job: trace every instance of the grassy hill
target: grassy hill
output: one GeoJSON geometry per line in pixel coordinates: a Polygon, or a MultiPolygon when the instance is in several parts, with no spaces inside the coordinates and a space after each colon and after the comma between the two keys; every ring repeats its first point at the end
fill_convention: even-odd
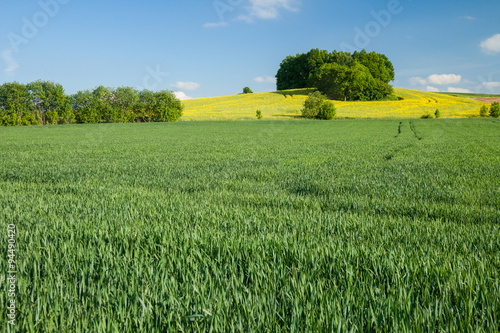
{"type": "MultiPolygon", "coordinates": [[[[303,104],[312,89],[298,89],[285,91],[235,95],[218,97],[194,99],[184,101],[185,109],[182,120],[235,120],[256,119],[256,110],[262,110],[263,119],[281,120],[286,119],[300,119],[303,104]]],[[[442,118],[464,118],[478,115],[480,106],[486,103],[476,101],[463,97],[406,89],[395,88],[395,93],[401,100],[397,101],[349,102],[335,101],[338,118],[418,118],[427,113],[433,114],[436,109],[440,110],[442,118]]]]}

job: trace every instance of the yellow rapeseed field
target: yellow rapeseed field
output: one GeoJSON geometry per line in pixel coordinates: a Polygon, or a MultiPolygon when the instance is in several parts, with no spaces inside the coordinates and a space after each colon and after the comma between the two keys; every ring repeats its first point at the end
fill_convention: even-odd
{"type": "MultiPolygon", "coordinates": [[[[297,89],[284,91],[233,95],[229,96],[195,99],[183,101],[185,108],[182,119],[187,120],[237,120],[256,119],[256,111],[261,110],[263,119],[300,119],[303,104],[312,89],[297,89]]],[[[334,101],[337,111],[336,118],[355,118],[359,119],[376,118],[419,118],[425,114],[433,114],[438,108],[442,118],[464,118],[478,115],[480,107],[486,103],[464,98],[435,93],[406,89],[395,88],[395,95],[402,99],[398,101],[352,102],[334,101]]]]}

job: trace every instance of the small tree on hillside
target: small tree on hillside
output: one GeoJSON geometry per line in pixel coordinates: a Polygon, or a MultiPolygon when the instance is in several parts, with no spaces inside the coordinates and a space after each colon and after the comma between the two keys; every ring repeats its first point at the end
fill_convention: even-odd
{"type": "Polygon", "coordinates": [[[245,87],[244,89],[243,87],[243,92],[244,94],[253,93],[253,92],[249,87],[245,87]]]}
{"type": "Polygon", "coordinates": [[[498,102],[493,102],[490,108],[490,116],[496,118],[498,118],[500,115],[500,103],[498,102]]]}
{"type": "Polygon", "coordinates": [[[483,105],[480,109],[480,117],[487,117],[488,113],[488,109],[486,105],[483,105]]]}

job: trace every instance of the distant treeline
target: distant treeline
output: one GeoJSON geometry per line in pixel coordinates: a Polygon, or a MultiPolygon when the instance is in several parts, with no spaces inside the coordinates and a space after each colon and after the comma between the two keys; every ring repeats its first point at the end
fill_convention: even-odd
{"type": "Polygon", "coordinates": [[[130,87],[108,88],[100,86],[92,90],[79,91],[72,95],[66,95],[62,85],[54,82],[38,80],[27,84],[22,84],[17,82],[7,83],[0,86],[0,126],[90,123],[161,122],[177,121],[182,115],[183,106],[171,91],[163,91],[155,92],[147,90],[139,91],[130,87]]]}

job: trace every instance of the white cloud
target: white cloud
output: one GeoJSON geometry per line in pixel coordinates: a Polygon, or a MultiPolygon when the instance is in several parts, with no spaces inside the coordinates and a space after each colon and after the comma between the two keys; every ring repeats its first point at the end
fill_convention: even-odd
{"type": "Polygon", "coordinates": [[[192,99],[192,97],[186,95],[184,92],[180,91],[176,91],[175,93],[174,91],[174,95],[180,100],[183,100],[192,99]]]}
{"type": "Polygon", "coordinates": [[[430,92],[439,92],[439,89],[435,87],[431,86],[426,86],[426,90],[430,92]]]}
{"type": "Polygon", "coordinates": [[[411,77],[409,80],[410,84],[423,86],[430,85],[442,85],[457,84],[462,81],[462,76],[453,74],[433,74],[426,78],[418,77],[411,77]]]}
{"type": "Polygon", "coordinates": [[[298,8],[296,7],[297,1],[295,0],[249,0],[251,5],[251,6],[247,8],[248,14],[239,16],[239,20],[244,20],[248,22],[252,22],[256,19],[276,19],[279,15],[279,10],[283,9],[294,12],[298,11],[298,8]]]}
{"type": "Polygon", "coordinates": [[[208,22],[204,24],[204,27],[207,28],[212,28],[223,27],[228,25],[227,22],[221,21],[219,22],[208,22]]]}
{"type": "Polygon", "coordinates": [[[495,88],[496,88],[500,87],[500,82],[483,82],[482,85],[484,87],[491,90],[495,88]]]}
{"type": "Polygon", "coordinates": [[[461,19],[470,20],[475,20],[476,18],[472,16],[464,16],[460,18],[463,18],[461,19]]]}
{"type": "Polygon", "coordinates": [[[180,90],[192,91],[198,89],[200,86],[201,85],[195,82],[187,82],[179,81],[174,84],[170,85],[174,88],[180,90]]]}
{"type": "Polygon", "coordinates": [[[449,92],[456,93],[472,93],[472,91],[467,89],[451,87],[448,87],[447,91],[449,92]]]}
{"type": "Polygon", "coordinates": [[[259,76],[259,77],[254,78],[254,81],[260,83],[271,83],[275,84],[276,83],[276,79],[275,77],[267,76],[261,77],[263,76],[259,76]]]}
{"type": "Polygon", "coordinates": [[[7,49],[2,52],[2,57],[6,63],[7,65],[4,71],[7,75],[8,74],[12,75],[19,66],[18,62],[14,59],[13,54],[13,50],[11,49],[7,49]]]}
{"type": "Polygon", "coordinates": [[[481,42],[480,45],[482,49],[483,52],[489,54],[496,53],[500,52],[500,34],[497,34],[481,42]]]}
{"type": "Polygon", "coordinates": [[[411,77],[409,80],[410,84],[413,85],[422,85],[422,86],[427,84],[427,80],[423,78],[419,77],[411,77]]]}
{"type": "Polygon", "coordinates": [[[462,79],[461,75],[449,74],[442,74],[440,75],[436,74],[432,74],[434,75],[430,75],[427,79],[428,83],[438,85],[442,85],[455,84],[460,83],[461,79],[462,79]]]}

